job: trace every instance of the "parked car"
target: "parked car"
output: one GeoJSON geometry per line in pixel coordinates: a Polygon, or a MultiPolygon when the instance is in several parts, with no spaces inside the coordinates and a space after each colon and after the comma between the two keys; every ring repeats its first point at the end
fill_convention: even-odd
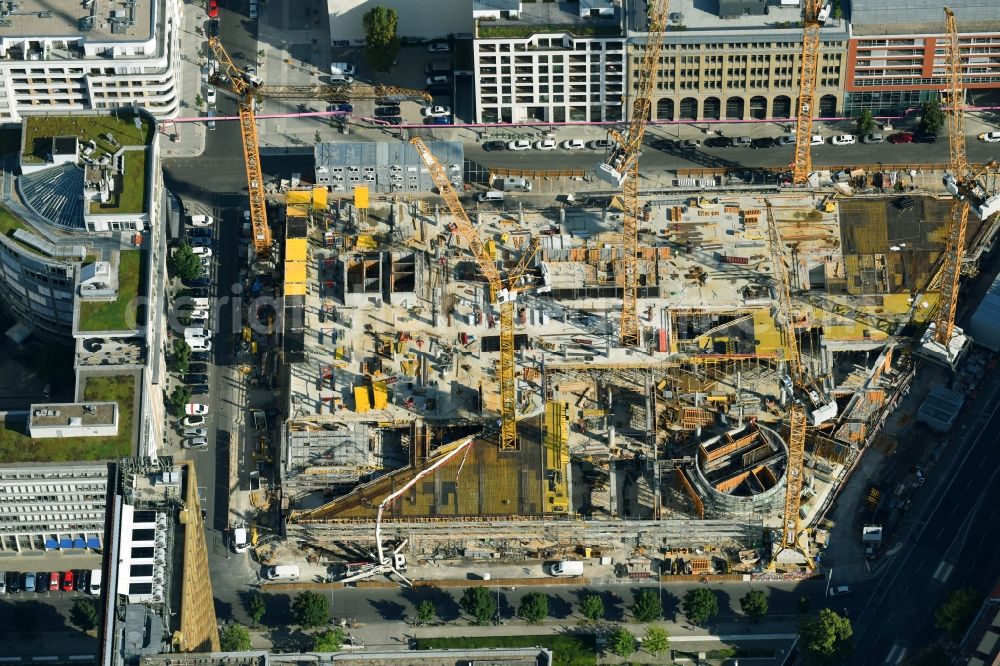
{"type": "Polygon", "coordinates": [[[914,139],[914,135],[908,132],[901,132],[890,135],[887,140],[892,144],[911,143],[914,139]]]}
{"type": "Polygon", "coordinates": [[[844,145],[854,145],[856,142],[856,136],[848,134],[838,135],[832,137],[830,141],[831,145],[841,146],[844,145]]]}
{"type": "Polygon", "coordinates": [[[185,383],[190,384],[204,384],[208,382],[208,376],[204,374],[187,374],[184,378],[185,383]]]}
{"type": "Polygon", "coordinates": [[[733,137],[731,141],[731,147],[751,147],[753,142],[752,138],[745,136],[739,136],[737,137],[733,137]]]}
{"type": "Polygon", "coordinates": [[[191,361],[197,361],[206,363],[210,361],[210,355],[206,352],[200,351],[198,352],[192,352],[191,357],[191,361]]]}
{"type": "Polygon", "coordinates": [[[341,103],[336,105],[334,110],[349,113],[353,113],[354,109],[353,105],[348,103],[341,103]]]}
{"type": "Polygon", "coordinates": [[[24,582],[23,589],[27,592],[36,592],[36,574],[30,572],[24,574],[24,582]]]}
{"type": "Polygon", "coordinates": [[[219,21],[215,19],[211,19],[208,23],[207,36],[210,38],[219,38],[219,21]]]}
{"type": "Polygon", "coordinates": [[[186,340],[189,346],[193,352],[209,352],[212,348],[211,340],[198,338],[194,338],[186,340]]]}
{"type": "Polygon", "coordinates": [[[207,429],[201,428],[188,428],[183,433],[184,437],[190,437],[194,438],[201,437],[207,437],[208,435],[207,429]]]}
{"type": "Polygon", "coordinates": [[[182,443],[182,448],[200,450],[208,449],[208,443],[206,438],[185,438],[182,443]]]}
{"type": "Polygon", "coordinates": [[[188,327],[184,329],[184,337],[189,342],[194,339],[210,339],[213,335],[212,331],[203,327],[188,327]]]}
{"type": "Polygon", "coordinates": [[[751,148],[758,149],[762,149],[771,148],[777,146],[777,141],[775,138],[767,137],[757,138],[751,141],[751,148]]]}
{"type": "Polygon", "coordinates": [[[192,247],[192,251],[196,256],[205,257],[212,257],[212,249],[208,247],[196,246],[192,247]]]}
{"type": "Polygon", "coordinates": [[[188,403],[185,407],[185,414],[192,416],[203,416],[209,414],[209,409],[208,405],[196,403],[188,403]]]}
{"type": "Polygon", "coordinates": [[[74,574],[72,570],[66,570],[62,575],[62,587],[63,591],[71,592],[74,588],[74,574]]]}
{"type": "Polygon", "coordinates": [[[197,277],[192,279],[186,280],[183,281],[185,285],[196,287],[206,287],[210,286],[211,282],[207,277],[197,277]]]}
{"type": "Polygon", "coordinates": [[[7,574],[3,572],[0,572],[0,595],[7,593],[7,583],[6,585],[7,574]]]}
{"type": "Polygon", "coordinates": [[[186,428],[194,428],[206,425],[206,417],[203,415],[191,415],[183,418],[182,425],[186,428]]]}
{"type": "Polygon", "coordinates": [[[208,16],[213,19],[218,18],[219,14],[219,9],[218,0],[209,0],[207,12],[208,16]]]}
{"type": "MultiPolygon", "coordinates": [[[[426,106],[421,109],[421,115],[425,117],[442,117],[449,116],[451,113],[449,106],[426,106]]],[[[392,115],[399,115],[397,114],[389,114],[392,115]]]]}
{"type": "Polygon", "coordinates": [[[870,133],[862,136],[862,142],[866,144],[881,144],[883,141],[883,135],[880,133],[870,133]]]}
{"type": "Polygon", "coordinates": [[[586,146],[585,142],[579,139],[571,139],[562,141],[560,147],[566,150],[580,150],[585,148],[586,146]]]}
{"type": "Polygon", "coordinates": [[[688,149],[700,147],[701,144],[699,140],[691,139],[681,140],[679,145],[682,148],[688,149]]]}
{"type": "Polygon", "coordinates": [[[518,151],[529,150],[532,145],[530,141],[522,139],[508,142],[507,145],[508,150],[514,151],[518,151]]]}
{"type": "Polygon", "coordinates": [[[197,384],[189,387],[192,395],[205,395],[209,394],[209,387],[204,384],[197,384]]]}
{"type": "Polygon", "coordinates": [[[208,365],[205,363],[190,363],[188,367],[188,372],[193,373],[199,373],[204,374],[208,372],[208,365]]]}
{"type": "Polygon", "coordinates": [[[793,134],[788,134],[777,138],[777,145],[782,146],[794,145],[797,137],[793,134]]]}
{"type": "Polygon", "coordinates": [[[380,119],[388,124],[395,125],[399,125],[403,124],[403,119],[399,116],[391,116],[380,119]]]}
{"type": "Polygon", "coordinates": [[[440,75],[426,77],[426,87],[431,88],[442,88],[448,86],[451,82],[450,76],[440,75]]]}
{"type": "Polygon", "coordinates": [[[86,590],[89,577],[89,570],[76,570],[74,577],[74,591],[82,591],[86,590]]]}
{"type": "Polygon", "coordinates": [[[430,53],[443,53],[450,52],[451,46],[448,42],[436,41],[430,43],[427,47],[427,51],[430,53]]]}
{"type": "Polygon", "coordinates": [[[831,587],[829,590],[829,596],[842,596],[850,594],[851,590],[850,590],[849,586],[843,585],[841,586],[831,587]]]}
{"type": "Polygon", "coordinates": [[[439,125],[452,125],[452,120],[450,116],[439,116],[428,119],[431,121],[430,124],[439,125]]]}
{"type": "Polygon", "coordinates": [[[257,0],[251,0],[249,6],[249,18],[252,20],[257,20],[259,15],[259,6],[257,0]]]}
{"type": "MultiPolygon", "coordinates": [[[[210,228],[205,228],[212,226],[209,224],[205,225],[203,220],[199,220],[199,224],[192,223],[192,228],[187,228],[187,235],[189,239],[200,238],[210,238],[214,237],[214,229],[210,228]]],[[[209,217],[207,216],[194,216],[197,217],[209,217]]]]}
{"type": "Polygon", "coordinates": [[[215,105],[217,100],[217,92],[215,86],[209,86],[206,91],[206,100],[208,105],[211,106],[215,105]]]}
{"type": "Polygon", "coordinates": [[[729,147],[732,145],[730,139],[723,137],[710,137],[704,141],[704,146],[711,148],[720,148],[729,147]]]}
{"type": "Polygon", "coordinates": [[[990,132],[982,133],[978,135],[979,140],[985,142],[989,143],[993,143],[1000,142],[1000,132],[996,131],[990,132]]]}
{"type": "Polygon", "coordinates": [[[9,593],[18,593],[21,589],[21,574],[14,572],[9,572],[5,575],[7,576],[6,584],[6,588],[9,593]]]}
{"type": "Polygon", "coordinates": [[[51,591],[58,591],[60,587],[60,574],[57,572],[51,572],[48,577],[49,582],[48,589],[51,591]]]}
{"type": "Polygon", "coordinates": [[[588,148],[594,150],[601,150],[605,149],[610,145],[610,141],[606,139],[596,139],[588,142],[587,145],[588,148]]]}
{"type": "Polygon", "coordinates": [[[386,107],[376,107],[374,111],[374,116],[380,118],[394,116],[399,116],[401,113],[401,108],[398,106],[390,106],[386,107]]]}
{"type": "Polygon", "coordinates": [[[553,139],[545,139],[543,140],[537,141],[532,145],[535,150],[549,151],[547,150],[555,150],[557,147],[557,142],[553,139]]]}
{"type": "Polygon", "coordinates": [[[919,132],[919,131],[914,134],[913,140],[917,143],[935,143],[937,139],[937,135],[935,133],[927,132],[919,132]]]}
{"type": "Polygon", "coordinates": [[[482,146],[485,151],[500,151],[507,150],[507,142],[501,141],[487,141],[482,146]]]}
{"type": "Polygon", "coordinates": [[[189,244],[193,247],[206,247],[211,248],[214,244],[212,238],[202,237],[197,237],[193,238],[188,239],[189,244]]]}

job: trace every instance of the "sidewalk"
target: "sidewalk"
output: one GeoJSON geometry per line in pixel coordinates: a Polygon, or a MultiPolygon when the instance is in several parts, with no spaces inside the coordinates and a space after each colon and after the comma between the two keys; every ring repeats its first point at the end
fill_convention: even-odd
{"type": "MultiPolygon", "coordinates": [[[[199,94],[205,99],[207,83],[202,79],[201,66],[208,61],[200,55],[203,45],[207,50],[207,43],[203,34],[198,34],[206,19],[206,4],[188,1],[183,4],[179,43],[180,63],[180,70],[178,74],[180,81],[180,109],[178,115],[184,117],[204,115],[206,111],[205,104],[200,108],[194,107],[195,99],[199,94]]],[[[166,120],[159,124],[161,132],[161,158],[182,157],[198,157],[205,151],[206,130],[204,123],[176,123],[166,120]]]]}

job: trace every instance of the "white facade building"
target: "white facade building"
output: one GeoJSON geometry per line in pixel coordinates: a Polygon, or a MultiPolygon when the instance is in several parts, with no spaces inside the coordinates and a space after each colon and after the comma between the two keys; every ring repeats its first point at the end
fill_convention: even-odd
{"type": "Polygon", "coordinates": [[[473,14],[476,24],[474,59],[477,122],[593,122],[622,120],[625,91],[626,49],[620,6],[604,0],[584,0],[578,4],[552,3],[523,3],[516,0],[473,0],[473,14]]]}
{"type": "Polygon", "coordinates": [[[140,105],[160,119],[176,116],[180,107],[178,76],[180,69],[179,37],[181,0],[91,0],[20,0],[0,3],[0,123],[17,122],[23,113],[64,112],[74,110],[101,110],[124,106],[140,105]]]}
{"type": "Polygon", "coordinates": [[[34,550],[92,550],[101,548],[104,534],[109,473],[107,463],[26,463],[0,466],[0,552],[18,552],[34,550]]]}

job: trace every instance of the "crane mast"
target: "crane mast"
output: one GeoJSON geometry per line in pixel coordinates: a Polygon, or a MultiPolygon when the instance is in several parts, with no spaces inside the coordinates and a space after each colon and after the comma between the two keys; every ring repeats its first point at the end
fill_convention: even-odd
{"type": "Polygon", "coordinates": [[[432,179],[452,214],[454,229],[467,244],[481,273],[489,285],[491,301],[497,303],[500,316],[500,360],[499,387],[501,407],[501,417],[499,447],[501,451],[515,451],[519,449],[516,422],[516,371],[514,329],[514,292],[507,289],[495,263],[490,257],[467,215],[444,167],[438,162],[424,142],[418,137],[413,137],[409,142],[415,147],[428,169],[432,179]]]}
{"type": "Polygon", "coordinates": [[[823,0],[805,0],[803,12],[803,40],[800,72],[794,159],[793,164],[793,183],[797,185],[805,184],[812,169],[811,154],[812,121],[814,114],[814,104],[821,25],[818,18],[823,0]]]}
{"type": "Polygon", "coordinates": [[[948,350],[954,327],[960,280],[960,271],[965,249],[969,210],[969,198],[962,193],[969,190],[969,168],[966,151],[964,107],[964,90],[958,32],[954,14],[945,6],[947,41],[945,52],[948,86],[945,99],[948,116],[950,161],[950,169],[955,180],[955,197],[951,202],[946,250],[943,260],[940,293],[940,303],[935,322],[935,341],[948,350]]]}
{"type": "Polygon", "coordinates": [[[623,347],[636,347],[639,343],[639,329],[637,309],[638,292],[638,222],[641,212],[638,195],[639,179],[638,158],[646,126],[650,118],[652,105],[651,98],[668,17],[668,0],[651,0],[647,3],[648,15],[647,39],[638,73],[638,79],[630,123],[624,134],[609,130],[610,143],[604,163],[597,166],[597,176],[623,190],[624,210],[622,245],[623,302],[620,336],[623,347]]]}

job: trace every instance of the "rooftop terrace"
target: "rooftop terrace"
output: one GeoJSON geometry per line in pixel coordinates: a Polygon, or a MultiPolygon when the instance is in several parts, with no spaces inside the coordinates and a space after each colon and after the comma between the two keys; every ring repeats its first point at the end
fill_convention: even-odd
{"type": "Polygon", "coordinates": [[[124,250],[120,252],[118,268],[118,288],[117,297],[112,301],[95,301],[79,300],[78,330],[88,332],[113,331],[128,331],[137,329],[136,312],[136,300],[139,290],[142,254],[140,250],[124,250]]]}
{"type": "Polygon", "coordinates": [[[580,3],[570,2],[521,2],[518,19],[479,19],[477,36],[482,39],[527,37],[533,34],[567,32],[577,36],[617,36],[622,34],[619,8],[615,8],[615,14],[611,17],[580,17],[580,3]]]}
{"type": "Polygon", "coordinates": [[[22,163],[44,163],[51,148],[51,137],[77,136],[82,146],[92,139],[96,145],[95,156],[105,153],[111,155],[120,147],[137,146],[147,146],[151,144],[155,128],[152,122],[147,118],[140,116],[139,128],[135,126],[135,114],[127,109],[112,114],[51,116],[26,116],[23,125],[22,163]],[[108,141],[109,132],[114,141],[108,141]]]}

